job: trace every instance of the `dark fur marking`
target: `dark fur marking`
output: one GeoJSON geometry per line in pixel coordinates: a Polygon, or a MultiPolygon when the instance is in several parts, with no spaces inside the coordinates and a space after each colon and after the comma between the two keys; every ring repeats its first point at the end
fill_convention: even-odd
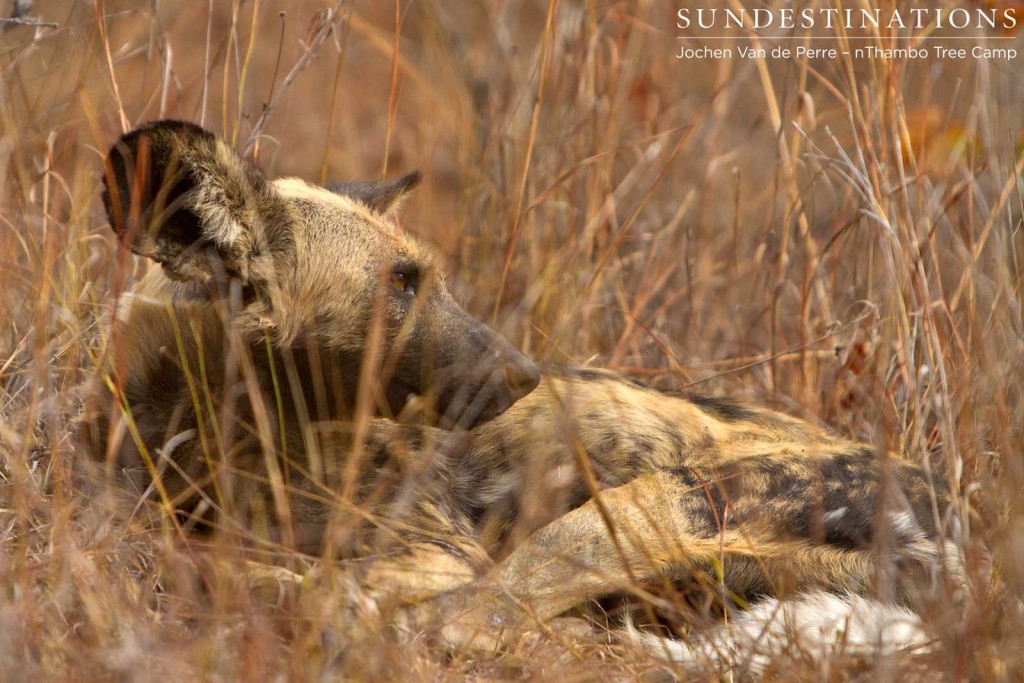
{"type": "Polygon", "coordinates": [[[611,453],[617,451],[621,444],[620,436],[615,430],[610,430],[604,433],[599,443],[598,447],[602,453],[611,453]]]}
{"type": "Polygon", "coordinates": [[[685,451],[688,445],[685,438],[674,426],[662,423],[663,429],[659,430],[663,439],[670,444],[671,451],[677,453],[681,453],[685,451]]]}
{"type": "Polygon", "coordinates": [[[731,498],[717,480],[689,467],[667,468],[667,471],[681,482],[681,505],[687,510],[687,517],[693,525],[693,532],[697,537],[710,538],[722,533],[722,524],[727,504],[731,498]]]}
{"type": "Polygon", "coordinates": [[[633,388],[663,393],[641,381],[631,377],[613,372],[567,366],[545,365],[541,367],[544,373],[559,377],[579,379],[585,382],[617,382],[633,388]]]}
{"type": "MultiPolygon", "coordinates": [[[[862,448],[838,454],[821,462],[821,474],[825,484],[824,504],[827,511],[845,510],[841,517],[825,525],[827,542],[850,547],[862,547],[871,540],[875,532],[875,518],[878,513],[883,479],[882,464],[871,449],[862,448]]],[[[889,483],[908,499],[913,517],[926,535],[933,536],[936,531],[931,512],[929,489],[921,471],[905,463],[893,462],[888,465],[891,469],[889,483]]],[[[935,492],[941,503],[946,499],[947,490],[943,483],[936,482],[935,492]]],[[[899,495],[894,491],[891,495],[899,495]]]]}
{"type": "Polygon", "coordinates": [[[855,453],[840,453],[822,460],[819,464],[819,472],[823,483],[822,518],[826,542],[845,548],[860,548],[870,543],[874,531],[873,524],[877,506],[878,474],[873,454],[863,449],[855,453]]]}
{"type": "Polygon", "coordinates": [[[636,435],[633,440],[633,447],[638,457],[638,460],[654,454],[658,451],[656,444],[651,439],[646,436],[636,435]]]}
{"type": "Polygon", "coordinates": [[[580,507],[590,500],[592,496],[590,489],[585,482],[581,480],[577,480],[566,494],[565,503],[567,510],[573,510],[580,507]]]}
{"type": "MultiPolygon", "coordinates": [[[[838,453],[820,459],[809,469],[794,462],[766,456],[722,464],[710,471],[697,471],[691,468],[669,469],[687,491],[682,501],[695,523],[695,533],[717,535],[726,504],[730,511],[726,521],[729,527],[755,521],[755,517],[771,516],[776,527],[788,537],[817,540],[847,550],[869,547],[876,531],[876,517],[879,511],[881,480],[880,464],[869,448],[838,453]]],[[[922,473],[911,465],[894,462],[892,483],[909,501],[916,520],[926,535],[933,536],[936,530],[930,514],[930,502],[922,473]]],[[[898,538],[899,542],[910,542],[910,538],[898,538]]]]}
{"type": "Polygon", "coordinates": [[[687,398],[705,412],[724,422],[734,422],[753,419],[757,416],[755,412],[743,407],[731,399],[712,397],[696,394],[690,394],[687,398]]]}
{"type": "Polygon", "coordinates": [[[375,470],[379,470],[383,469],[392,461],[393,455],[388,444],[384,443],[376,443],[374,449],[372,461],[372,465],[375,470]]]}
{"type": "Polygon", "coordinates": [[[350,197],[379,212],[387,211],[393,203],[417,186],[422,179],[422,175],[418,170],[400,177],[385,180],[369,181],[352,181],[328,184],[325,188],[335,193],[350,197]]]}

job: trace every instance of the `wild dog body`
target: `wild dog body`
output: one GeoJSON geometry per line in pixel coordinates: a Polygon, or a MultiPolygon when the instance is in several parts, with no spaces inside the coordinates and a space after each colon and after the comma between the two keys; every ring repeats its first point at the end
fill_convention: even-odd
{"type": "Polygon", "coordinates": [[[930,486],[921,470],[777,412],[746,408],[721,400],[661,393],[619,375],[600,371],[548,371],[541,379],[527,359],[452,303],[430,258],[382,213],[406,187],[349,185],[350,198],[293,180],[269,181],[209,135],[184,123],[157,123],[128,135],[112,151],[107,180],[112,223],[130,247],[164,265],[163,272],[146,278],[113,318],[106,362],[87,384],[84,432],[89,452],[139,492],[155,490],[172,507],[203,505],[219,510],[224,524],[248,522],[257,508],[271,509],[281,539],[308,550],[326,544],[335,555],[389,554],[367,566],[362,582],[375,597],[393,594],[407,603],[444,594],[434,603],[452,638],[466,643],[531,615],[542,620],[638,581],[681,580],[721,564],[724,582],[735,593],[762,594],[812,587],[866,591],[879,580],[878,530],[887,530],[889,554],[898,566],[923,568],[940,558],[938,520],[948,504],[942,486],[930,486]],[[466,427],[452,431],[400,424],[384,416],[361,421],[360,413],[399,414],[411,393],[431,397],[443,424],[466,427]],[[360,509],[363,534],[341,520],[360,509]]]}
{"type": "Polygon", "coordinates": [[[789,596],[811,590],[886,594],[899,600],[916,599],[928,588],[938,566],[956,573],[959,559],[945,554],[934,510],[949,510],[945,486],[930,484],[922,469],[898,460],[883,460],[871,449],[782,414],[699,396],[666,394],[614,373],[593,370],[571,371],[548,369],[538,388],[500,416],[461,435],[436,435],[445,445],[446,509],[499,563],[482,578],[435,601],[447,641],[494,647],[498,632],[513,632],[526,613],[530,624],[542,623],[594,597],[646,586],[719,590],[748,601],[766,595],[789,596]]]}

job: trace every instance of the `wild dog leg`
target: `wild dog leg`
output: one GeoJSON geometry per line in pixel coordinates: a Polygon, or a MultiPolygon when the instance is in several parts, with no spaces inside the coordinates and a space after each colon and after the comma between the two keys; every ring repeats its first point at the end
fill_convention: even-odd
{"type": "Polygon", "coordinates": [[[362,558],[356,562],[359,584],[369,597],[382,606],[386,604],[417,604],[467,584],[474,580],[479,573],[480,559],[471,557],[460,549],[451,546],[443,547],[426,543],[417,543],[408,549],[398,553],[381,556],[362,558]]]}
{"type": "MultiPolygon", "coordinates": [[[[432,618],[441,628],[441,637],[449,643],[492,648],[509,632],[522,625],[534,627],[591,598],[661,578],[682,578],[700,566],[712,566],[716,560],[725,568],[725,583],[730,590],[778,593],[815,587],[861,591],[875,584],[878,577],[876,556],[869,543],[854,548],[829,543],[804,521],[814,507],[810,501],[787,507],[763,495],[757,486],[728,485],[735,497],[724,497],[720,480],[693,487],[690,477],[673,470],[663,470],[639,477],[628,484],[609,490],[533,534],[485,578],[436,600],[432,618]]],[[[877,499],[867,495],[864,503],[873,505],[877,499]]]]}
{"type": "Polygon", "coordinates": [[[492,648],[506,631],[513,630],[528,616],[541,623],[588,599],[629,585],[634,580],[649,580],[680,559],[694,554],[697,544],[704,545],[703,552],[715,552],[717,543],[695,538],[693,525],[680,501],[679,481],[668,472],[658,472],[635,479],[630,483],[606,492],[533,534],[488,575],[468,587],[446,594],[430,605],[432,621],[441,626],[441,637],[449,643],[492,648]]]}
{"type": "MultiPolygon", "coordinates": [[[[439,595],[472,581],[479,573],[479,567],[465,555],[453,548],[444,548],[424,543],[414,543],[402,551],[345,562],[317,566],[300,575],[283,568],[248,561],[242,566],[250,585],[271,598],[276,590],[279,604],[287,595],[305,604],[301,611],[319,621],[321,644],[332,656],[358,656],[359,648],[355,644],[380,637],[395,615],[395,610],[429,601],[439,595]]],[[[231,568],[239,567],[234,561],[231,568]]]]}

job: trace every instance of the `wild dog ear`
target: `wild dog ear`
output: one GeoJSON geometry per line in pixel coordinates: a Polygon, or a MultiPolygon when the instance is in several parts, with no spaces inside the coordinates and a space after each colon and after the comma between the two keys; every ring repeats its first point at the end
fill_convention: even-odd
{"type": "Polygon", "coordinates": [[[336,183],[326,186],[331,191],[352,198],[379,213],[390,213],[398,210],[402,202],[411,191],[418,185],[422,178],[422,174],[418,170],[401,177],[378,181],[351,181],[343,183],[336,183]]]}
{"type": "Polygon", "coordinates": [[[268,214],[276,204],[270,185],[263,173],[213,134],[193,124],[180,121],[163,120],[146,124],[122,136],[111,148],[105,163],[103,200],[113,229],[130,250],[160,263],[172,279],[205,282],[220,273],[250,281],[253,258],[261,249],[274,220],[268,214]]]}

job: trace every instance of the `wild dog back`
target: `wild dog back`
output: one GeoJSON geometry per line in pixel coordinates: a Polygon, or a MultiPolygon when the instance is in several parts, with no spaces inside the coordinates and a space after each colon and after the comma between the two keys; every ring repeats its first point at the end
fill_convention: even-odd
{"type": "MultiPolygon", "coordinates": [[[[462,513],[492,554],[505,555],[550,523],[598,497],[630,491],[614,524],[641,529],[651,518],[666,530],[677,529],[665,552],[676,569],[669,572],[677,581],[722,561],[727,586],[740,595],[772,594],[796,586],[858,591],[878,584],[878,552],[889,553],[895,568],[915,575],[939,561],[937,511],[948,512],[948,490],[943,482],[930,481],[921,468],[778,412],[718,398],[661,392],[626,377],[606,371],[547,368],[539,387],[504,414],[474,429],[450,452],[454,494],[462,513]]],[[[579,539],[607,536],[609,520],[600,515],[578,515],[572,536],[579,539]]]]}

